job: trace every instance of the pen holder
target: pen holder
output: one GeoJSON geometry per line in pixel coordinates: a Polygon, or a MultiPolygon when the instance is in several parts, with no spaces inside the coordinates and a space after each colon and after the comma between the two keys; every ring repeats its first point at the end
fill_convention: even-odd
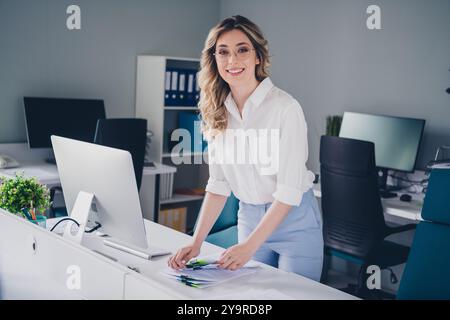
{"type": "Polygon", "coordinates": [[[36,220],[28,220],[31,222],[45,229],[46,227],[46,223],[47,217],[43,215],[36,215],[36,220]]]}

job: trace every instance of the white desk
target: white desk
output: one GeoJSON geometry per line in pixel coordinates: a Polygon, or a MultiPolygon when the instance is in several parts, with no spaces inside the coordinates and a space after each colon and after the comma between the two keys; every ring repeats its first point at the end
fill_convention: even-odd
{"type": "MultiPolygon", "coordinates": [[[[399,200],[399,197],[394,198],[382,199],[381,198],[386,220],[390,220],[390,216],[402,218],[414,221],[418,221],[422,220],[421,215],[422,205],[423,207],[424,194],[409,194],[413,197],[411,202],[403,202],[399,200]]],[[[321,195],[321,187],[320,183],[318,184],[314,184],[313,188],[315,196],[320,199],[321,195]]],[[[398,195],[403,194],[399,190],[398,195]]]]}
{"type": "MultiPolygon", "coordinates": [[[[0,176],[8,177],[9,178],[14,177],[16,173],[23,173],[25,177],[35,177],[42,183],[48,185],[59,185],[60,181],[58,171],[56,165],[47,163],[44,161],[37,161],[32,163],[28,163],[16,168],[0,169],[0,176]]],[[[172,173],[176,172],[176,168],[159,163],[155,163],[155,168],[144,167],[143,172],[143,176],[148,176],[166,173],[172,173]]]]}
{"type": "MultiPolygon", "coordinates": [[[[166,265],[168,256],[149,261],[104,246],[100,239],[92,236],[84,241],[84,246],[73,243],[56,234],[43,229],[21,218],[12,215],[0,209],[0,298],[5,299],[153,299],[210,299],[232,293],[250,290],[276,289],[281,293],[295,299],[356,299],[355,297],[306,278],[264,265],[257,273],[232,280],[221,285],[202,289],[192,288],[167,278],[159,273],[166,265]],[[79,266],[81,278],[80,289],[70,290],[66,285],[70,276],[67,272],[69,266],[79,266]],[[30,238],[35,240],[37,251],[33,252],[30,238]],[[125,266],[131,266],[139,269],[138,273],[125,266]],[[117,262],[105,257],[104,255],[116,258],[117,262]],[[97,253],[91,249],[97,250],[103,254],[97,253]]],[[[190,236],[146,220],[145,223],[151,244],[168,249],[174,252],[180,247],[192,241],[190,236]]],[[[220,252],[221,248],[205,243],[202,248],[202,254],[220,252]]]]}

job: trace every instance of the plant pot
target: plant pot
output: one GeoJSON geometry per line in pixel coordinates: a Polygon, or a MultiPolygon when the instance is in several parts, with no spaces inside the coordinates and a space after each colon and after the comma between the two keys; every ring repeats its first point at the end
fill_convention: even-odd
{"type": "Polygon", "coordinates": [[[47,217],[43,215],[36,215],[36,220],[28,220],[31,222],[45,229],[46,227],[46,223],[47,217]]]}

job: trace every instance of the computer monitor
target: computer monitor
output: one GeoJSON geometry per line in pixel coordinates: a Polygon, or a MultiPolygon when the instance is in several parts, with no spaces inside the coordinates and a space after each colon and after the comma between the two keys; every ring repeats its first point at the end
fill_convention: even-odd
{"type": "Polygon", "coordinates": [[[51,134],[88,142],[93,142],[98,119],[105,119],[105,110],[103,100],[87,99],[44,98],[40,97],[23,97],[26,125],[28,143],[30,148],[51,148],[52,146],[50,139],[51,134]]]}
{"type": "Polygon", "coordinates": [[[367,114],[351,112],[345,112],[343,118],[340,130],[339,136],[347,138],[369,141],[375,143],[375,156],[376,166],[379,167],[382,174],[380,182],[380,188],[384,190],[388,189],[386,185],[387,175],[387,170],[394,170],[406,172],[413,172],[416,164],[417,156],[426,120],[420,119],[367,114]]]}
{"type": "Polygon", "coordinates": [[[91,218],[101,224],[101,232],[112,237],[104,240],[104,244],[136,255],[148,259],[155,256],[171,253],[169,251],[159,248],[149,246],[142,213],[131,154],[126,151],[94,144],[52,135],[51,139],[67,210],[71,213],[80,190],[94,195],[94,201],[91,207],[91,218]]]}

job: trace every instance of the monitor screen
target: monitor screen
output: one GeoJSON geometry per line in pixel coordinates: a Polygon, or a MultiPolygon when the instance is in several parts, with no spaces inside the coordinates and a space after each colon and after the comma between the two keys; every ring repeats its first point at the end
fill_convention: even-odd
{"type": "Polygon", "coordinates": [[[87,142],[93,142],[96,128],[97,120],[105,118],[104,100],[73,99],[51,98],[24,97],[24,104],[26,125],[28,142],[30,148],[52,148],[50,137],[52,135],[57,135],[87,142]]]}
{"type": "Polygon", "coordinates": [[[343,118],[339,135],[341,137],[369,141],[375,143],[375,155],[377,167],[410,172],[414,170],[419,147],[425,123],[425,120],[419,119],[396,117],[345,112],[343,118]]]}

